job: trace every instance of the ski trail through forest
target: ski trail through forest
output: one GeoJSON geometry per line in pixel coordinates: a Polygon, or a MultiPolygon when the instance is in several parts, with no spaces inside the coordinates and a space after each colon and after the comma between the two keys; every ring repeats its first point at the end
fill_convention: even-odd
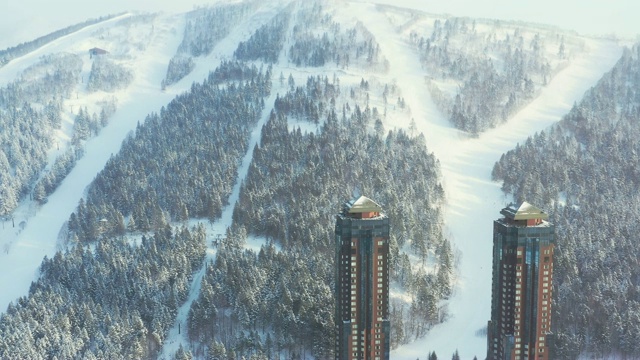
{"type": "MultiPolygon", "coordinates": [[[[232,225],[235,206],[239,198],[241,187],[248,173],[249,167],[253,160],[254,147],[259,144],[263,127],[269,118],[279,91],[286,90],[279,82],[276,88],[273,83],[270,96],[265,101],[265,107],[262,111],[260,119],[250,134],[247,150],[238,169],[238,174],[227,203],[222,212],[221,217],[207,228],[207,253],[201,269],[195,274],[189,290],[189,297],[179,308],[174,325],[170,330],[159,357],[161,359],[171,359],[181,346],[185,349],[190,349],[187,328],[188,315],[194,301],[199,297],[202,281],[206,273],[207,266],[215,261],[216,251],[210,240],[216,238],[224,240],[227,228],[232,225]]],[[[275,74],[280,74],[281,68],[274,66],[272,73],[272,82],[275,74]]],[[[237,29],[247,29],[243,25],[237,29]]],[[[254,19],[253,22],[262,22],[254,19]]]]}
{"type": "Polygon", "coordinates": [[[230,196],[228,202],[223,211],[221,217],[207,228],[208,237],[207,244],[207,254],[204,262],[201,268],[195,275],[191,285],[188,298],[179,308],[175,324],[170,330],[163,348],[160,358],[169,359],[174,355],[181,344],[186,350],[189,346],[186,329],[188,314],[192,304],[199,296],[202,280],[206,272],[207,266],[215,260],[215,251],[209,239],[212,239],[219,235],[224,238],[227,229],[232,223],[233,212],[238,199],[241,187],[247,175],[249,167],[253,159],[253,153],[254,147],[258,144],[263,126],[269,118],[272,109],[272,105],[276,98],[277,92],[273,91],[265,103],[265,107],[262,112],[260,120],[253,129],[247,150],[238,169],[238,175],[230,196]]]}
{"type": "MultiPolygon", "coordinates": [[[[457,349],[463,359],[484,358],[486,351],[485,328],[490,315],[492,224],[509,200],[491,178],[492,167],[501,155],[534,134],[557,122],[620,57],[623,47],[609,40],[586,40],[586,50],[553,78],[536,99],[512,116],[508,122],[473,138],[454,128],[434,104],[424,79],[427,74],[422,68],[416,51],[375,4],[348,2],[339,5],[340,12],[358,18],[375,37],[382,53],[390,61],[388,74],[369,74],[389,83],[395,80],[410,110],[418,131],[424,134],[427,148],[439,159],[447,202],[444,209],[445,233],[457,250],[457,280],[452,298],[442,305],[448,309],[449,319],[431,329],[427,336],[392,351],[392,359],[424,359],[434,349],[441,358],[447,358],[457,349]]],[[[101,170],[112,155],[118,153],[122,142],[150,112],[158,111],[178,94],[189,89],[193,81],[201,81],[221,60],[231,59],[238,43],[250,37],[254,31],[284,9],[290,1],[282,0],[262,4],[259,10],[238,24],[230,34],[219,42],[210,55],[196,59],[196,67],[191,74],[162,92],[159,84],[166,74],[167,64],[180,44],[184,27],[185,17],[159,16],[149,47],[136,65],[136,77],[127,89],[116,93],[119,99],[118,109],[99,136],[87,141],[84,156],[44,205],[23,219],[16,217],[14,228],[11,220],[3,222],[0,234],[10,234],[12,240],[0,252],[0,309],[5,310],[9,303],[27,294],[44,256],[52,257],[59,248],[58,241],[63,238],[67,220],[85,194],[84,190],[101,170]]],[[[199,297],[201,284],[208,264],[215,260],[216,252],[211,240],[224,235],[231,224],[233,212],[253,157],[253,149],[259,143],[263,125],[268,121],[277,93],[286,93],[286,86],[273,80],[285,71],[292,72],[297,82],[307,70],[292,68],[284,54],[290,43],[286,42],[272,70],[272,89],[258,122],[250,134],[247,150],[238,169],[236,181],[220,219],[207,226],[207,249],[204,264],[193,276],[187,300],[179,307],[174,326],[170,329],[159,358],[171,359],[181,344],[186,350],[191,348],[187,333],[187,318],[193,301],[199,297]]],[[[0,86],[16,78],[17,74],[36,61],[45,49],[63,49],[76,41],[85,39],[97,28],[110,26],[127,14],[85,28],[56,40],[0,68],[0,86]]],[[[384,123],[387,129],[410,126],[408,119],[389,119],[384,123]]],[[[294,8],[288,34],[290,39],[296,13],[294,8]]]]}
{"type": "MultiPolygon", "coordinates": [[[[165,17],[161,23],[156,24],[156,31],[147,52],[140,62],[139,67],[146,70],[139,73],[127,90],[127,97],[120,99],[120,105],[107,126],[102,130],[100,136],[92,139],[86,143],[84,155],[54,193],[49,196],[47,201],[33,217],[24,220],[25,226],[6,253],[0,253],[0,286],[3,290],[0,296],[0,309],[6,309],[9,303],[27,294],[32,281],[36,278],[39,266],[45,256],[52,257],[57,249],[59,233],[84,194],[84,190],[113,154],[117,153],[127,134],[134,130],[138,121],[143,121],[146,115],[159,109],[174,97],[175,93],[161,93],[158,79],[162,78],[166,70],[166,65],[179,43],[181,36],[172,34],[170,30],[175,24],[175,19],[165,17]]],[[[63,40],[73,41],[71,35],[63,40]]],[[[87,36],[84,31],[78,36],[87,36]]]]}
{"type": "MultiPolygon", "coordinates": [[[[210,56],[200,60],[196,69],[178,83],[161,92],[160,82],[165,77],[167,66],[182,40],[183,30],[175,32],[175,29],[185,29],[185,16],[168,15],[159,17],[155,24],[154,37],[148,40],[150,45],[135,66],[138,70],[133,82],[125,89],[113,94],[119,97],[118,109],[106,127],[102,129],[99,136],[87,141],[83,156],[55,192],[48,197],[48,202],[27,218],[15,218],[15,228],[10,221],[3,221],[2,233],[10,234],[13,239],[0,252],[0,301],[0,309],[6,309],[9,303],[28,294],[30,284],[37,278],[38,268],[44,256],[51,257],[60,249],[58,242],[67,220],[85,194],[84,190],[104,167],[109,158],[118,152],[123,141],[129,133],[135,130],[137,123],[142,123],[148,114],[159,111],[177,95],[189,89],[194,81],[202,81],[212,70],[221,60],[231,58],[238,43],[248,38],[261,25],[269,20],[287,4],[282,2],[272,2],[264,5],[245,21],[241,23],[224,39],[218,44],[210,56]]],[[[0,82],[15,75],[39,59],[43,51],[62,50],[71,43],[86,40],[98,26],[110,27],[118,20],[131,15],[123,15],[111,20],[90,26],[56,40],[35,51],[13,61],[0,70],[0,82]]],[[[82,102],[81,98],[68,100],[75,103],[82,102]]],[[[15,213],[28,213],[19,209],[15,213]]]]}
{"type": "Polygon", "coordinates": [[[499,217],[499,212],[509,201],[501,191],[498,183],[491,181],[491,172],[493,165],[503,153],[559,120],[583,94],[593,84],[614,65],[621,55],[621,47],[610,41],[588,40],[588,50],[572,61],[571,65],[558,74],[534,101],[517,113],[506,123],[475,138],[470,138],[452,126],[432,101],[426,84],[418,80],[424,77],[417,53],[389,22],[387,18],[372,5],[357,4],[352,11],[376,37],[384,55],[389,59],[390,67],[389,77],[397,80],[419,131],[425,135],[428,150],[433,152],[440,161],[447,202],[445,210],[445,232],[458,250],[457,281],[455,290],[447,305],[450,317],[442,324],[435,326],[426,337],[392,351],[392,359],[413,359],[426,357],[430,350],[445,358],[458,349],[461,358],[484,357],[486,352],[486,324],[490,317],[492,222],[499,217]]]}

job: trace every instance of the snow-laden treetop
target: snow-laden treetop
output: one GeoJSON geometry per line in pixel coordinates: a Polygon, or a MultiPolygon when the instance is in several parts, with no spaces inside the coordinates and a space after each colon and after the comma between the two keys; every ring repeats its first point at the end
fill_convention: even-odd
{"type": "Polygon", "coordinates": [[[507,217],[511,218],[513,220],[525,220],[538,219],[547,220],[549,215],[545,213],[540,209],[525,201],[518,206],[513,204],[502,210],[501,213],[507,217]]]}

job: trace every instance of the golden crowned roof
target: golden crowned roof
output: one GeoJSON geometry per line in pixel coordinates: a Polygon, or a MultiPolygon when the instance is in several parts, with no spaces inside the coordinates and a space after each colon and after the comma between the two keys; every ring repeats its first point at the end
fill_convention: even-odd
{"type": "Polygon", "coordinates": [[[348,202],[346,206],[348,210],[348,213],[354,213],[375,212],[382,212],[381,206],[374,201],[364,196],[360,196],[357,200],[348,202]]]}
{"type": "Polygon", "coordinates": [[[525,201],[519,206],[512,205],[504,209],[501,213],[506,216],[514,220],[523,220],[538,219],[547,220],[549,215],[545,213],[540,209],[525,201]]]}

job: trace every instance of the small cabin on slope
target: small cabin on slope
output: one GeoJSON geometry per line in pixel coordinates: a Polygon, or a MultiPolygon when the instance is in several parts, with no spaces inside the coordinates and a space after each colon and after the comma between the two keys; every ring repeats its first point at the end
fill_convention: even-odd
{"type": "Polygon", "coordinates": [[[95,47],[89,50],[90,57],[108,54],[108,51],[100,48],[95,47]]]}

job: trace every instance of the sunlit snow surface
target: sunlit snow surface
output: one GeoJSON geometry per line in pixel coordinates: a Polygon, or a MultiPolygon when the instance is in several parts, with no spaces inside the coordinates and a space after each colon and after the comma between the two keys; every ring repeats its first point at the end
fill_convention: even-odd
{"type": "MultiPolygon", "coordinates": [[[[145,50],[132,53],[129,65],[135,70],[135,80],[123,91],[112,94],[118,98],[118,109],[110,120],[110,124],[101,131],[100,136],[86,142],[84,157],[79,160],[75,167],[54,193],[48,197],[48,203],[39,208],[25,202],[14,212],[15,228],[10,220],[3,222],[0,232],[0,308],[3,312],[9,303],[26,294],[44,256],[52,257],[55,253],[59,234],[65,222],[84,194],[84,189],[104,166],[111,155],[117,153],[123,140],[130,131],[134,130],[138,121],[143,121],[148,113],[157,112],[173,98],[179,91],[160,92],[160,82],[166,71],[166,65],[181,40],[180,34],[183,23],[181,16],[160,16],[139,31],[153,30],[153,34],[146,40],[147,46],[145,50]],[[23,231],[16,225],[24,221],[25,226],[23,231]]],[[[79,54],[85,63],[90,61],[88,51],[94,42],[93,33],[98,29],[112,27],[118,19],[90,27],[52,42],[34,52],[13,61],[0,69],[0,86],[4,86],[15,77],[17,73],[46,54],[65,51],[79,54]]],[[[67,118],[71,118],[78,110],[80,106],[93,106],[94,95],[86,92],[86,84],[79,84],[76,96],[65,102],[67,118]]],[[[58,142],[65,144],[64,137],[69,134],[58,134],[58,142]]]]}
{"type": "MultiPolygon", "coordinates": [[[[362,2],[341,2],[335,15],[338,21],[352,24],[356,19],[362,21],[379,43],[384,57],[389,61],[389,70],[385,75],[352,69],[337,75],[355,79],[375,77],[382,83],[396,82],[411,111],[410,116],[388,116],[384,128],[409,127],[410,118],[414,118],[418,129],[426,136],[428,150],[434,152],[441,164],[447,200],[445,215],[446,233],[457,249],[459,257],[458,284],[447,306],[451,316],[448,321],[433,328],[427,336],[392,352],[392,359],[423,359],[434,349],[440,358],[447,358],[458,348],[462,359],[484,358],[486,351],[486,337],[477,333],[485,327],[490,315],[491,257],[492,221],[499,216],[499,211],[508,201],[490,177],[492,167],[502,154],[537,131],[544,129],[560,119],[604,73],[610,69],[621,55],[621,46],[612,41],[586,40],[586,51],[553,79],[535,100],[510,119],[507,123],[476,138],[470,138],[452,127],[431,100],[418,56],[404,34],[398,32],[385,15],[376,6],[362,2]]],[[[84,193],[85,188],[102,168],[111,155],[117,153],[124,138],[150,112],[157,112],[177,94],[188,89],[193,81],[200,81],[225,58],[230,58],[237,45],[284,6],[284,1],[265,4],[217,46],[209,57],[197,59],[195,71],[164,92],[159,89],[168,63],[180,42],[184,19],[182,15],[159,15],[153,22],[153,31],[144,50],[132,51],[129,64],[136,75],[134,82],[126,89],[114,94],[118,99],[118,110],[100,136],[87,142],[85,155],[45,205],[39,208],[26,203],[15,212],[15,228],[10,220],[0,224],[0,311],[4,311],[9,303],[27,294],[30,283],[36,279],[38,267],[43,257],[55,255],[60,230],[84,193]],[[25,220],[24,231],[18,225],[25,220]]],[[[0,86],[4,86],[43,55],[63,51],[78,53],[88,65],[87,50],[92,47],[95,30],[113,27],[119,19],[114,19],[61,38],[0,68],[0,86]]],[[[239,193],[239,184],[245,176],[251,158],[253,146],[259,139],[261,125],[270,111],[276,91],[285,92],[274,78],[274,91],[266,106],[262,119],[252,134],[249,150],[243,160],[235,188],[221,219],[213,224],[205,224],[210,238],[223,234],[231,222],[231,214],[239,193]]],[[[179,311],[179,315],[163,349],[166,358],[176,350],[179,344],[188,345],[183,333],[177,334],[178,323],[184,326],[190,303],[198,296],[204,266],[195,276],[187,303],[179,311]]],[[[274,68],[274,76],[293,72],[298,84],[310,74],[308,69],[297,72],[282,59],[274,68]]],[[[68,101],[67,118],[72,119],[70,106],[90,105],[95,99],[80,86],[76,98],[68,101]]],[[[303,131],[314,131],[316,125],[294,121],[289,125],[293,128],[300,126],[303,131]]],[[[257,250],[262,243],[260,239],[252,239],[246,246],[257,250]]],[[[312,71],[330,76],[336,70],[323,68],[312,71]]],[[[215,255],[214,248],[209,248],[207,255],[210,261],[215,255]]],[[[148,36],[150,23],[138,36],[148,36]]],[[[61,132],[58,136],[61,142],[68,133],[61,132]]]]}
{"type": "Polygon", "coordinates": [[[391,353],[393,359],[407,359],[426,358],[428,351],[435,351],[441,357],[447,358],[458,348],[461,358],[470,359],[476,356],[483,359],[486,354],[486,335],[476,335],[485,327],[490,317],[491,259],[493,220],[498,218],[500,209],[508,202],[499,188],[499,184],[492,182],[490,176],[493,165],[501,155],[536,132],[544,129],[560,119],[583,94],[591,86],[614,65],[621,55],[621,48],[617,44],[601,41],[588,41],[588,53],[572,62],[570,66],[558,74],[538,98],[503,125],[481,135],[478,139],[465,137],[447,123],[431,101],[428,90],[420,80],[423,76],[417,55],[407,44],[399,40],[394,30],[371,5],[353,5],[355,9],[349,13],[361,14],[360,18],[375,35],[384,53],[390,60],[390,76],[397,78],[416,121],[418,129],[426,135],[428,149],[434,152],[441,163],[448,205],[446,209],[445,222],[449,236],[460,251],[459,281],[448,307],[451,317],[447,322],[432,329],[426,338],[401,347],[391,353]]]}
{"type": "MultiPolygon", "coordinates": [[[[531,22],[546,23],[584,34],[594,34],[598,35],[616,33],[620,36],[633,37],[640,33],[636,15],[640,9],[640,4],[634,0],[592,0],[587,3],[580,0],[566,0],[562,1],[546,0],[531,1],[493,0],[459,0],[437,1],[411,0],[359,0],[365,2],[372,2],[412,8],[434,13],[445,13],[459,16],[506,19],[531,22]]],[[[60,0],[55,1],[37,0],[7,1],[0,8],[0,48],[11,46],[43,35],[69,25],[81,22],[89,18],[95,18],[128,10],[150,12],[161,11],[171,13],[188,11],[197,6],[225,1],[229,2],[238,0],[117,0],[104,1],[60,0]]]]}

